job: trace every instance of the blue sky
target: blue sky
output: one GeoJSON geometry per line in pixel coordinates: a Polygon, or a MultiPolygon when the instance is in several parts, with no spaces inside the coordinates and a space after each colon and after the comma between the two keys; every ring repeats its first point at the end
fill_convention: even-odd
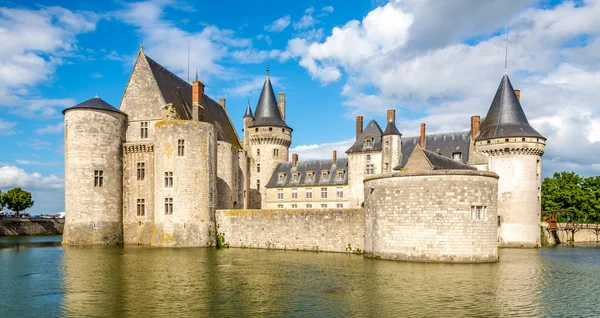
{"type": "Polygon", "coordinates": [[[0,109],[0,189],[21,186],[33,192],[36,202],[33,213],[62,211],[64,163],[63,150],[62,109],[98,95],[117,108],[142,41],[146,54],[183,78],[187,78],[188,42],[190,46],[190,79],[198,68],[207,93],[215,99],[227,97],[227,109],[241,136],[242,118],[247,100],[255,107],[268,63],[276,92],[284,91],[287,95],[287,122],[294,130],[292,151],[300,154],[300,158],[325,158],[336,148],[339,154],[346,150],[354,134],[354,116],[361,115],[383,122],[386,109],[397,109],[398,129],[406,136],[417,135],[420,122],[426,122],[430,133],[467,130],[470,115],[485,115],[504,70],[505,29],[509,31],[509,50],[508,71],[514,86],[522,90],[522,104],[532,125],[548,138],[548,148],[544,158],[544,176],[557,171],[571,170],[584,175],[599,175],[600,166],[595,159],[600,155],[600,117],[598,112],[600,55],[600,4],[596,1],[461,0],[451,1],[418,0],[388,1],[238,1],[228,3],[217,1],[150,0],[143,1],[0,1],[0,109]]]}

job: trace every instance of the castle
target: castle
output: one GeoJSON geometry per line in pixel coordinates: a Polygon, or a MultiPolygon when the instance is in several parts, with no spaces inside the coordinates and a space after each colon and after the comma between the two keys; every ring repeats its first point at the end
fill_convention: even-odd
{"type": "MultiPolygon", "coordinates": [[[[425,251],[415,257],[413,252],[392,251],[399,236],[415,236],[427,215],[437,215],[431,226],[438,226],[439,221],[460,219],[462,223],[454,226],[463,231],[467,223],[473,238],[466,238],[467,245],[484,240],[486,245],[466,258],[448,256],[448,250],[439,252],[442,261],[495,261],[497,246],[540,246],[539,220],[540,210],[541,160],[546,139],[530,126],[520,104],[520,92],[513,89],[508,76],[504,75],[485,119],[473,115],[469,131],[428,135],[423,123],[420,136],[404,138],[396,126],[394,110],[388,110],[385,130],[373,119],[363,128],[363,116],[356,117],[356,141],[346,152],[348,158],[337,158],[336,150],[328,160],[302,160],[294,153],[288,162],[293,129],[286,124],[286,93],[275,95],[268,72],[254,113],[249,103],[243,118],[243,141],[239,137],[227,111],[225,98],[217,102],[204,94],[204,84],[197,78],[191,85],[148,57],[141,48],[118,109],[96,97],[64,110],[65,122],[65,204],[66,218],[63,245],[132,244],[158,246],[214,246],[222,224],[249,225],[217,219],[221,217],[239,217],[245,211],[254,215],[268,212],[308,215],[338,211],[352,211],[353,228],[364,228],[352,231],[353,243],[364,246],[364,254],[387,258],[437,260],[425,251]],[[472,220],[485,220],[485,229],[472,220]],[[459,210],[460,216],[450,215],[459,210]]],[[[437,237],[425,237],[418,241],[405,240],[407,249],[437,237]]],[[[449,243],[449,250],[455,249],[466,241],[457,237],[458,244],[449,243]]],[[[239,239],[239,246],[254,246],[243,242],[249,235],[239,239]]],[[[271,238],[267,245],[278,247],[271,238]]]]}

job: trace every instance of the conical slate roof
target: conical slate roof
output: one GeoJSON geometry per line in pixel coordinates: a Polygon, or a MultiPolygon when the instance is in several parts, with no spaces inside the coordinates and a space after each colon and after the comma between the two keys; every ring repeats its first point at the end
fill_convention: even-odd
{"type": "Polygon", "coordinates": [[[276,126],[290,128],[285,122],[282,118],[273,89],[271,83],[270,79],[268,74],[267,74],[262,90],[255,113],[255,122],[249,127],[268,126],[276,126]]]}
{"type": "Polygon", "coordinates": [[[534,137],[545,138],[531,127],[516,95],[507,74],[506,73],[503,77],[486,117],[480,128],[480,132],[475,140],[481,140],[508,137],[534,137]]]}
{"type": "Polygon", "coordinates": [[[254,118],[254,116],[253,116],[249,100],[247,106],[245,113],[244,118],[249,117],[254,118]]]}
{"type": "Polygon", "coordinates": [[[382,136],[391,135],[400,135],[401,137],[401,133],[398,130],[395,124],[395,123],[390,121],[387,126],[384,132],[383,132],[382,136]]]}
{"type": "Polygon", "coordinates": [[[111,111],[121,113],[123,113],[117,109],[106,102],[97,96],[88,100],[71,107],[67,108],[62,111],[63,115],[68,110],[75,109],[73,108],[88,109],[97,109],[111,111]]]}

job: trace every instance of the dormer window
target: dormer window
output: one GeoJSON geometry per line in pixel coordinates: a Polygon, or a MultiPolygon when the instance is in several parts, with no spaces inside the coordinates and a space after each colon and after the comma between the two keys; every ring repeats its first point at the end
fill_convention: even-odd
{"type": "Polygon", "coordinates": [[[310,171],[307,171],[306,180],[308,182],[313,182],[314,180],[314,172],[310,171]]]}
{"type": "Polygon", "coordinates": [[[344,178],[344,170],[338,170],[337,173],[337,180],[343,180],[344,178]]]}
{"type": "Polygon", "coordinates": [[[283,182],[285,179],[285,173],[279,173],[278,176],[278,180],[279,182],[283,182]]]}
{"type": "Polygon", "coordinates": [[[373,146],[373,138],[370,137],[366,137],[364,141],[364,148],[372,148],[373,146]]]}
{"type": "Polygon", "coordinates": [[[296,173],[292,175],[292,180],[293,182],[297,182],[299,178],[299,174],[296,173]]]}
{"type": "Polygon", "coordinates": [[[329,171],[325,170],[324,169],[321,173],[321,180],[323,181],[327,181],[328,179],[329,171]]]}
{"type": "Polygon", "coordinates": [[[461,161],[462,159],[462,153],[460,152],[456,152],[452,153],[452,159],[457,161],[461,161]]]}

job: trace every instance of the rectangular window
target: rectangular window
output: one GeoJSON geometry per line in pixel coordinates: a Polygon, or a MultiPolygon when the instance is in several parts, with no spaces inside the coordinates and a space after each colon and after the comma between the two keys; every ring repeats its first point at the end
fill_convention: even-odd
{"type": "Polygon", "coordinates": [[[306,189],[306,199],[312,199],[312,189],[306,189]]]}
{"type": "Polygon", "coordinates": [[[371,175],[374,174],[374,165],[372,164],[368,164],[366,165],[366,169],[365,171],[367,175],[371,175]]]}
{"type": "Polygon", "coordinates": [[[341,198],[339,199],[343,198],[343,189],[341,188],[337,188],[337,198],[341,198]]]}
{"type": "Polygon", "coordinates": [[[179,139],[178,142],[178,156],[184,156],[184,141],[183,139],[179,139]]]}
{"type": "Polygon", "coordinates": [[[165,188],[172,188],[173,186],[173,172],[165,172],[165,188]]]}
{"type": "Polygon", "coordinates": [[[388,171],[389,167],[389,163],[386,162],[384,165],[385,166],[385,170],[388,171]]]}
{"type": "Polygon", "coordinates": [[[277,196],[278,200],[283,200],[283,189],[278,189],[277,192],[278,190],[277,196]]]}
{"type": "Polygon", "coordinates": [[[145,214],[145,199],[137,199],[137,216],[144,216],[145,214]]]}
{"type": "Polygon", "coordinates": [[[338,171],[337,174],[337,179],[339,180],[343,180],[344,176],[344,172],[342,171],[338,171]]]}
{"type": "Polygon", "coordinates": [[[297,199],[298,196],[297,189],[292,189],[292,199],[297,199]]]}
{"type": "Polygon", "coordinates": [[[278,156],[278,149],[274,149],[273,151],[273,155],[276,159],[278,156]]]}
{"type": "Polygon", "coordinates": [[[141,139],[149,138],[148,137],[148,122],[141,122],[140,127],[140,135],[141,139]]]}
{"type": "Polygon", "coordinates": [[[165,202],[164,206],[165,210],[165,215],[172,215],[173,213],[173,198],[165,198],[165,202]]]}
{"type": "Polygon", "coordinates": [[[297,183],[298,179],[298,174],[293,174],[292,179],[292,181],[296,181],[297,183]]]}
{"type": "Polygon", "coordinates": [[[366,160],[369,161],[371,160],[371,155],[366,155],[366,160]]]}
{"type": "Polygon", "coordinates": [[[257,163],[256,166],[256,172],[259,173],[260,173],[260,163],[257,163]]]}
{"type": "Polygon", "coordinates": [[[297,209],[297,204],[292,204],[292,209],[297,209]]]}
{"type": "Polygon", "coordinates": [[[321,188],[321,197],[322,199],[326,199],[327,197],[327,188],[321,188]]]}
{"type": "Polygon", "coordinates": [[[337,204],[336,207],[339,208],[343,208],[343,204],[337,204]]]}
{"type": "Polygon", "coordinates": [[[485,206],[471,206],[471,220],[487,220],[487,207],[485,206]]]}
{"type": "Polygon", "coordinates": [[[256,182],[256,187],[259,191],[260,189],[260,180],[257,179],[256,182]]]}
{"type": "Polygon", "coordinates": [[[460,152],[456,152],[452,153],[452,159],[457,161],[461,161],[462,157],[462,153],[460,152]]]}
{"type": "Polygon", "coordinates": [[[313,174],[312,172],[308,172],[307,174],[306,181],[308,182],[312,182],[313,180],[313,174]]]}
{"type": "Polygon", "coordinates": [[[321,208],[327,208],[327,204],[321,204],[321,208]]]}
{"type": "Polygon", "coordinates": [[[279,209],[283,209],[283,204],[278,204],[277,207],[279,209]]]}
{"type": "Polygon", "coordinates": [[[257,156],[260,156],[260,149],[257,148],[256,152],[257,150],[257,156]]]}
{"type": "Polygon", "coordinates": [[[103,187],[103,170],[94,170],[94,187],[103,187]]]}
{"type": "Polygon", "coordinates": [[[137,165],[137,180],[144,180],[145,178],[145,163],[143,162],[138,162],[137,165]]]}
{"type": "Polygon", "coordinates": [[[310,208],[308,209],[312,208],[312,204],[306,204],[306,208],[310,208]]]}
{"type": "Polygon", "coordinates": [[[324,181],[328,180],[328,172],[326,171],[322,171],[322,175],[321,180],[324,181]]]}

